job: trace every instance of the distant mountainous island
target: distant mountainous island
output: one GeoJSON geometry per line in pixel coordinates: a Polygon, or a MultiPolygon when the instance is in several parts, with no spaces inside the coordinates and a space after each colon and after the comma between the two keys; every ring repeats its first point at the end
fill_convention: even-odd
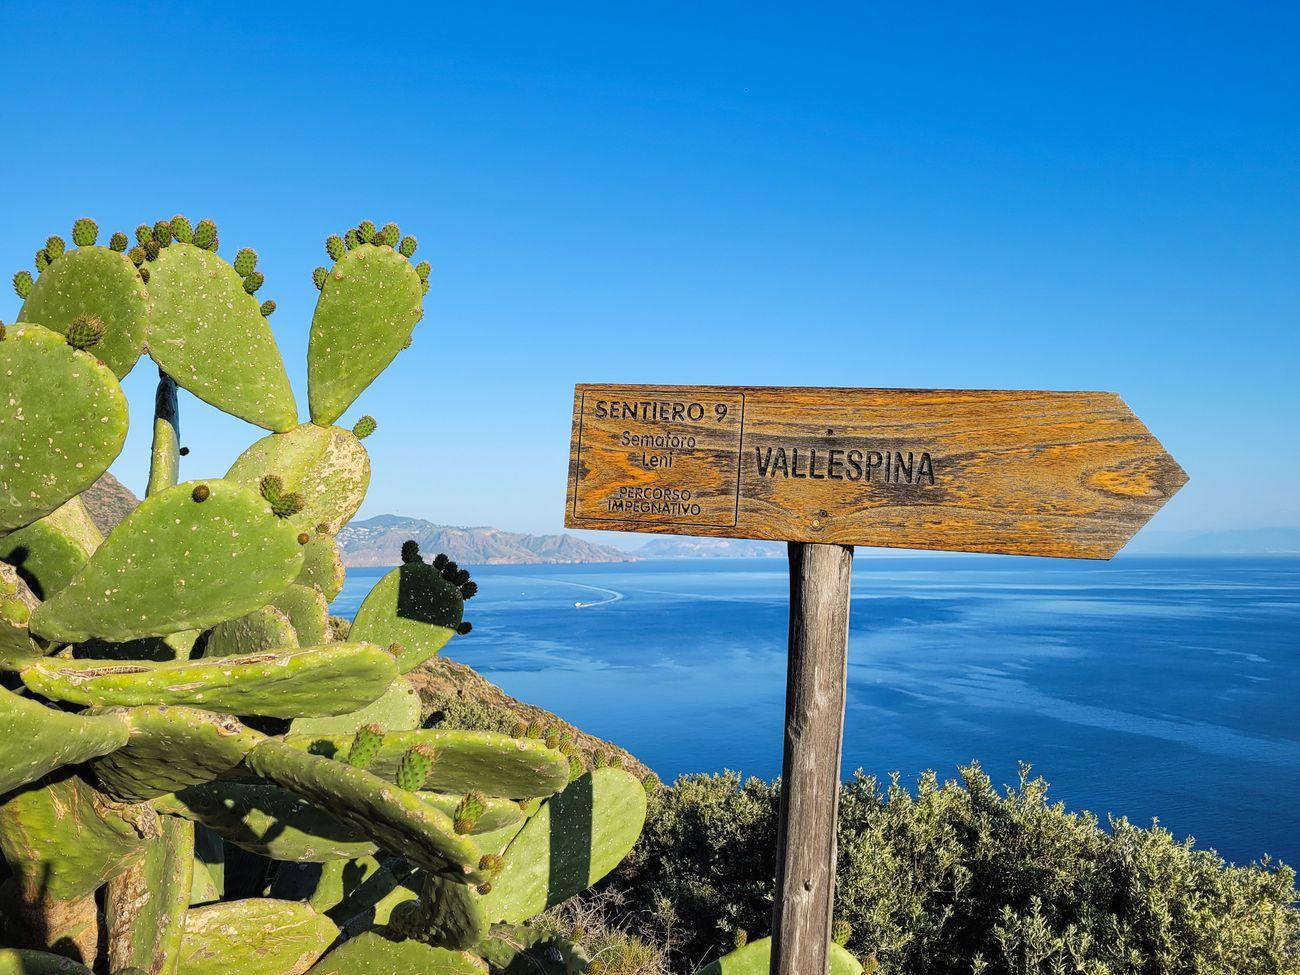
{"type": "Polygon", "coordinates": [[[490,527],[459,527],[440,525],[423,519],[389,515],[379,515],[368,519],[352,522],[340,531],[337,538],[345,565],[357,567],[395,565],[403,541],[414,539],[426,554],[445,553],[455,561],[470,565],[615,562],[636,561],[640,555],[610,546],[595,544],[568,534],[537,535],[505,531],[490,527]]]}

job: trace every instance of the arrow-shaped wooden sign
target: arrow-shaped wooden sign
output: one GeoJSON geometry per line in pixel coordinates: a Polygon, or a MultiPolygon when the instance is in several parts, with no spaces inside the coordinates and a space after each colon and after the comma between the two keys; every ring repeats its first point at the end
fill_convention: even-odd
{"type": "Polygon", "coordinates": [[[845,699],[852,547],[856,545],[1084,558],[1111,558],[1187,480],[1186,474],[1116,394],[1091,392],[579,385],[575,390],[566,527],[781,540],[789,542],[791,593],[786,719],[773,924],[772,975],[802,975],[826,971],[834,885],[836,818],[845,699]]]}
{"type": "Polygon", "coordinates": [[[566,527],[1080,558],[1110,558],[1124,545],[1188,479],[1181,468],[1116,393],[1100,392],[581,385],[575,391],[566,527]]]}

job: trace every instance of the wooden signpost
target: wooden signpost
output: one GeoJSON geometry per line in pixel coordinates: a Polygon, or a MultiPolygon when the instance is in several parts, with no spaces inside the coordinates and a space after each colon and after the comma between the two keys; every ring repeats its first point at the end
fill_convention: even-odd
{"type": "Polygon", "coordinates": [[[1116,394],[1093,392],[598,385],[576,386],[565,527],[778,540],[789,542],[791,600],[785,741],[772,962],[772,975],[808,975],[826,970],[833,904],[836,816],[844,714],[852,545],[1100,559],[1112,557],[1187,480],[1186,474],[1116,394]]]}

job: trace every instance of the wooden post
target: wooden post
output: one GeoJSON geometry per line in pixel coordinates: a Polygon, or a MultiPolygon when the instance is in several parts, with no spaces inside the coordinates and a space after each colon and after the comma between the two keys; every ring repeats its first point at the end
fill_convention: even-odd
{"type": "Polygon", "coordinates": [[[789,643],[785,734],[777,857],[776,895],[772,928],[771,975],[819,975],[826,972],[831,935],[836,856],[836,834],[846,688],[847,647],[852,546],[793,542],[789,543],[790,583],[789,643]]]}

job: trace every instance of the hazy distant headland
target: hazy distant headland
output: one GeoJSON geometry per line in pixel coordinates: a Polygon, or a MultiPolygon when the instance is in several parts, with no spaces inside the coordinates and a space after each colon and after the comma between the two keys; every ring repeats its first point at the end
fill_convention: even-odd
{"type": "MultiPolygon", "coordinates": [[[[784,543],[733,539],[657,535],[627,548],[591,542],[572,534],[529,534],[488,527],[443,526],[424,519],[382,514],[362,521],[354,521],[337,536],[346,566],[391,566],[404,540],[415,539],[426,552],[445,552],[454,560],[472,565],[497,564],[547,564],[631,562],[647,560],[705,558],[767,558],[785,555],[784,543]]],[[[1300,554],[1300,528],[1262,528],[1234,530],[1143,533],[1124,551],[1133,554],[1237,555],[1300,554]]]]}

